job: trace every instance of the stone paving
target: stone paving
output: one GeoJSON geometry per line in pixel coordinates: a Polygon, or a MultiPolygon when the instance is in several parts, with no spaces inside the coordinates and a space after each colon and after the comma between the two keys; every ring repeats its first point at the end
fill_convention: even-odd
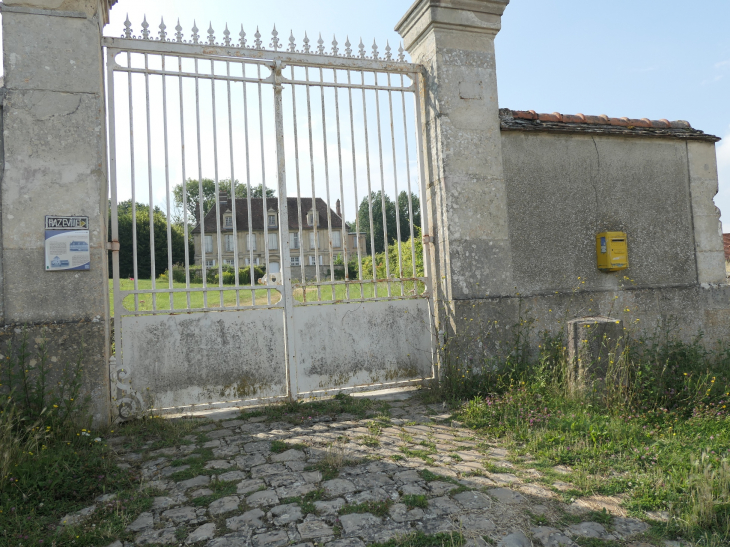
{"type": "MultiPolygon", "coordinates": [[[[650,528],[647,523],[625,516],[614,498],[585,498],[568,503],[560,491],[572,488],[568,482],[557,481],[551,486],[537,480],[543,473],[529,467],[529,460],[515,467],[507,451],[494,442],[477,437],[445,414],[442,405],[423,405],[411,400],[391,402],[387,416],[358,419],[346,414],[306,421],[299,426],[285,421],[268,421],[265,416],[214,421],[201,426],[180,446],[132,452],[119,448],[120,466],[137,468],[144,480],[141,488],[157,492],[150,510],[139,515],[127,528],[135,534],[134,543],[117,541],[112,547],[197,544],[209,547],[276,547],[293,546],[362,547],[419,532],[429,534],[458,531],[468,540],[467,547],[576,546],[586,537],[605,541],[605,545],[651,546],[641,535],[650,528]],[[605,507],[602,523],[580,518],[605,507]]],[[[555,467],[555,473],[570,473],[570,469],[555,467]]]]}

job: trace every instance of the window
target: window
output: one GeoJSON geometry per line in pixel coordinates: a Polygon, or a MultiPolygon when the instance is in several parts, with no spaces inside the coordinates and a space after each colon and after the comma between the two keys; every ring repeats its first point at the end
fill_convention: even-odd
{"type": "Polygon", "coordinates": [[[226,265],[234,266],[235,264],[233,263],[235,263],[234,259],[224,259],[223,262],[226,265]]]}
{"type": "Polygon", "coordinates": [[[216,264],[216,260],[214,259],[212,260],[206,260],[206,267],[209,268],[215,267],[216,264]]]}
{"type": "Polygon", "coordinates": [[[272,214],[269,214],[268,217],[268,225],[271,226],[276,226],[276,215],[272,214]]]}
{"type": "MultiPolygon", "coordinates": [[[[310,231],[309,236],[309,248],[313,250],[317,248],[316,244],[315,246],[315,233],[310,231]]],[[[317,234],[317,238],[316,239],[319,240],[319,234],[317,234]]]]}
{"type": "Polygon", "coordinates": [[[225,216],[225,226],[228,227],[232,227],[233,223],[232,222],[232,216],[225,216]]]}
{"type": "Polygon", "coordinates": [[[290,248],[293,249],[299,249],[300,247],[299,233],[295,232],[291,232],[293,233],[290,233],[290,248]]]}
{"type": "Polygon", "coordinates": [[[333,247],[337,248],[341,247],[341,232],[337,231],[332,232],[332,237],[333,247]]]}
{"type": "Polygon", "coordinates": [[[296,256],[297,257],[293,256],[291,258],[291,266],[300,266],[300,257],[296,256]]]}
{"type": "Polygon", "coordinates": [[[311,226],[313,225],[313,212],[311,212],[307,214],[307,224],[311,226]]]}
{"type": "Polygon", "coordinates": [[[205,252],[208,253],[212,253],[213,251],[213,240],[212,236],[205,236],[205,252]]]}
{"type": "Polygon", "coordinates": [[[234,236],[232,235],[225,235],[225,240],[224,238],[225,244],[225,251],[228,252],[233,252],[234,250],[234,236]]]}
{"type": "Polygon", "coordinates": [[[268,246],[269,250],[274,250],[278,249],[278,240],[277,235],[278,234],[274,233],[272,234],[268,234],[268,246]]]}
{"type": "Polygon", "coordinates": [[[251,251],[256,251],[256,235],[254,234],[248,234],[247,238],[248,244],[247,242],[248,250],[251,251]]]}
{"type": "Polygon", "coordinates": [[[316,264],[316,257],[314,256],[310,256],[308,257],[309,261],[309,265],[312,266],[316,264]]]}
{"type": "Polygon", "coordinates": [[[323,265],[323,257],[321,254],[319,257],[319,264],[322,265],[323,265]]]}

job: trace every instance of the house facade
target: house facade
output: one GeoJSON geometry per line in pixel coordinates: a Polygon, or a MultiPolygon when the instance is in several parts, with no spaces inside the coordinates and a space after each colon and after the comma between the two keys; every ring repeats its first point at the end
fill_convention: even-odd
{"type": "MultiPolygon", "coordinates": [[[[229,194],[221,192],[219,196],[220,213],[214,205],[205,217],[202,230],[199,224],[192,232],[194,244],[194,265],[201,266],[204,260],[207,268],[218,267],[219,259],[226,265],[234,266],[237,251],[239,269],[251,264],[265,266],[267,249],[269,256],[269,271],[274,274],[281,271],[279,208],[279,198],[252,198],[250,222],[247,198],[231,200],[229,194]],[[218,252],[218,220],[220,224],[220,258],[218,252]]],[[[296,197],[287,199],[288,211],[288,226],[291,266],[296,269],[304,265],[307,279],[315,277],[318,264],[321,276],[330,271],[328,216],[331,223],[333,257],[343,257],[346,249],[348,258],[358,255],[358,242],[361,255],[366,256],[366,238],[364,233],[351,232],[348,225],[342,219],[339,199],[333,211],[324,200],[317,198],[313,205],[312,197],[299,199],[302,228],[300,237],[296,197]]],[[[296,278],[301,276],[295,269],[291,275],[296,278]]]]}

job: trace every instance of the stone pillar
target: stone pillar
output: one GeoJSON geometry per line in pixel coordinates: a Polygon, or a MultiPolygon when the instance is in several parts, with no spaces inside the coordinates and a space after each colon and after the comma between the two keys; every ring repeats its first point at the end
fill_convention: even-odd
{"type": "Polygon", "coordinates": [[[624,334],[623,321],[605,317],[585,317],[569,321],[567,325],[568,329],[567,381],[570,391],[578,395],[588,395],[594,393],[604,394],[606,382],[624,383],[626,379],[620,363],[624,349],[624,334]]]}
{"type": "Polygon", "coordinates": [[[458,337],[464,330],[459,309],[474,299],[514,294],[507,208],[507,200],[502,161],[502,149],[497,88],[494,40],[501,27],[501,17],[510,0],[417,0],[396,27],[414,61],[425,66],[425,88],[422,94],[426,153],[426,178],[427,190],[424,207],[430,223],[434,245],[433,260],[438,328],[458,337]]]}
{"type": "Polygon", "coordinates": [[[5,167],[2,182],[2,242],[4,328],[0,330],[0,345],[4,352],[6,340],[17,338],[21,325],[30,329],[31,350],[46,335],[50,359],[56,368],[66,361],[75,361],[82,341],[84,345],[84,372],[86,391],[91,395],[93,419],[96,424],[108,423],[110,418],[109,361],[110,348],[108,326],[109,312],[106,231],[108,203],[106,156],[106,127],[101,32],[113,0],[4,0],[2,15],[5,96],[3,110],[5,167]],[[89,216],[91,261],[90,271],[46,272],[44,252],[44,215],[89,216]]]}
{"type": "Polygon", "coordinates": [[[720,212],[712,200],[718,191],[718,177],[715,144],[710,142],[694,141],[687,141],[687,148],[689,180],[698,282],[705,286],[715,284],[726,285],[726,279],[724,249],[720,219],[720,212]]]}

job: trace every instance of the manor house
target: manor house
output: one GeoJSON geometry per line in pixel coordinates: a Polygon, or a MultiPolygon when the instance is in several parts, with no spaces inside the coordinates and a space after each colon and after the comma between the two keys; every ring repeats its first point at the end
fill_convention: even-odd
{"type": "MultiPolygon", "coordinates": [[[[265,265],[266,249],[269,253],[269,269],[272,274],[281,271],[279,236],[279,198],[267,198],[264,206],[264,198],[251,198],[251,233],[249,234],[248,200],[244,198],[235,198],[235,225],[237,237],[237,247],[234,236],[234,202],[227,193],[219,193],[220,213],[214,205],[204,219],[205,264],[209,268],[218,266],[218,220],[222,239],[220,260],[224,264],[233,266],[237,248],[240,268],[251,264],[253,254],[253,265],[265,265]]],[[[332,210],[322,198],[316,198],[316,207],[312,206],[312,198],[299,199],[301,218],[297,213],[297,197],[288,197],[287,201],[289,241],[292,267],[300,267],[303,261],[307,278],[314,277],[317,264],[325,269],[319,271],[323,275],[329,270],[330,264],[328,220],[329,215],[331,226],[333,256],[338,257],[343,254],[346,246],[348,257],[358,256],[358,239],[361,256],[366,256],[366,234],[351,231],[349,225],[341,219],[340,200],[336,201],[336,210],[332,210]],[[299,231],[299,218],[302,222],[301,241],[299,231]]],[[[193,231],[195,265],[202,265],[203,255],[201,244],[201,227],[199,224],[193,231]]],[[[296,278],[298,272],[294,270],[291,274],[296,278]]]]}

